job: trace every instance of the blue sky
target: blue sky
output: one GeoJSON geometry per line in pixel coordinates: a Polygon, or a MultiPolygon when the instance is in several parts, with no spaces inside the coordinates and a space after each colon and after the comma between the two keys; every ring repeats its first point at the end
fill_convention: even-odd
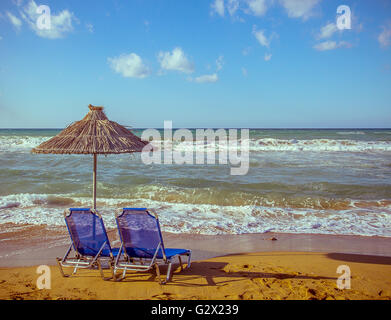
{"type": "Polygon", "coordinates": [[[110,119],[133,127],[163,127],[163,120],[172,120],[174,127],[259,127],[263,128],[342,127],[390,127],[391,119],[391,1],[251,0],[112,0],[101,1],[79,0],[2,0],[0,6],[0,127],[61,128],[85,115],[88,104],[103,105],[110,119]],[[339,30],[337,26],[337,8],[341,5],[349,6],[351,13],[351,29],[339,30]],[[50,7],[51,29],[38,29],[36,22],[40,15],[35,11],[40,4],[50,7]]]}

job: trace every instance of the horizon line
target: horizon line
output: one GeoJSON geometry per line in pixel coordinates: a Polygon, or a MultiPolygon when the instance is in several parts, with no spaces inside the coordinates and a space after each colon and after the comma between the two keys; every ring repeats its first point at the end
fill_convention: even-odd
{"type": "MultiPolygon", "coordinates": [[[[171,130],[184,129],[238,129],[261,130],[354,130],[391,130],[391,127],[388,128],[384,127],[175,127],[171,130]]],[[[40,127],[18,127],[16,128],[0,128],[0,130],[62,130],[67,127],[59,128],[54,128],[46,127],[48,128],[40,127]]],[[[123,126],[130,130],[151,129],[160,129],[162,130],[166,128],[162,127],[135,127],[123,126]]]]}

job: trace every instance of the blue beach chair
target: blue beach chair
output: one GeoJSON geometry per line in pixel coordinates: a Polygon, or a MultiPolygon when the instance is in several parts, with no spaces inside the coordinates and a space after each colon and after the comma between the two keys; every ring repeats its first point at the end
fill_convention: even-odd
{"type": "Polygon", "coordinates": [[[73,274],[80,268],[99,268],[102,277],[105,281],[112,278],[105,278],[102,269],[100,259],[104,260],[110,265],[111,271],[114,259],[118,254],[119,248],[111,248],[110,244],[102,218],[100,214],[94,210],[87,208],[72,208],[64,211],[65,220],[72,243],[63,258],[57,258],[61,274],[65,277],[71,276],[64,273],[63,267],[74,267],[73,274]],[[74,257],[69,256],[73,248],[74,257]]]}
{"type": "Polygon", "coordinates": [[[138,271],[148,271],[155,268],[160,283],[166,283],[171,279],[172,260],[177,257],[183,271],[181,256],[187,256],[187,268],[189,268],[191,263],[191,250],[172,248],[165,248],[161,232],[157,214],[152,210],[144,208],[124,208],[117,214],[116,219],[119,235],[121,242],[121,247],[115,261],[113,273],[115,279],[120,281],[125,278],[127,270],[138,271]],[[160,275],[159,264],[168,264],[166,279],[164,282],[160,282],[160,275]],[[117,270],[123,270],[122,277],[116,279],[117,270]]]}

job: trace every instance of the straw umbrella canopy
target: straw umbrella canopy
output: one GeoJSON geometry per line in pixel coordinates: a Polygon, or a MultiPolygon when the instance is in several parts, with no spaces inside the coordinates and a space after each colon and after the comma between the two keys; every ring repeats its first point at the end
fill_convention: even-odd
{"type": "Polygon", "coordinates": [[[108,120],[101,106],[88,105],[90,110],[84,118],[71,124],[57,135],[47,141],[32,149],[32,153],[55,154],[93,154],[93,204],[95,210],[96,208],[97,154],[119,154],[126,153],[141,152],[148,142],[142,140],[124,127],[115,122],[108,120]]]}

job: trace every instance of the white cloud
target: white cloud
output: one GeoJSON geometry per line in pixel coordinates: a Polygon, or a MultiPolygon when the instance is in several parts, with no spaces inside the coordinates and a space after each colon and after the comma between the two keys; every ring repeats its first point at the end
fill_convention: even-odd
{"type": "MultiPolygon", "coordinates": [[[[219,78],[217,73],[222,69],[224,64],[223,57],[221,54],[216,60],[216,72],[212,74],[207,74],[199,76],[195,78],[190,77],[186,80],[191,81],[193,81],[199,83],[212,83],[217,82],[219,78]]],[[[210,65],[206,68],[209,70],[210,69],[210,65]]]]}
{"type": "Polygon", "coordinates": [[[260,31],[254,30],[253,29],[253,33],[256,38],[261,45],[264,46],[268,47],[269,45],[269,41],[265,35],[264,34],[264,30],[258,30],[260,31]]]}
{"type": "Polygon", "coordinates": [[[267,9],[267,0],[247,0],[247,2],[249,9],[250,13],[256,16],[262,16],[266,13],[267,9]]]}
{"type": "Polygon", "coordinates": [[[227,9],[229,13],[231,16],[235,15],[235,14],[239,7],[239,0],[229,0],[227,5],[227,9]]]}
{"type": "Polygon", "coordinates": [[[224,0],[216,0],[211,4],[212,12],[215,12],[221,16],[224,16],[224,10],[225,12],[224,4],[224,0]]]}
{"type": "Polygon", "coordinates": [[[335,23],[328,23],[328,24],[322,27],[320,32],[317,38],[320,39],[330,38],[338,29],[335,23]]]}
{"type": "Polygon", "coordinates": [[[319,51],[323,51],[336,49],[337,48],[337,44],[336,41],[325,41],[315,45],[314,48],[315,49],[319,51]]]}
{"type": "Polygon", "coordinates": [[[386,47],[390,45],[391,43],[391,23],[389,26],[385,26],[383,27],[383,31],[379,34],[378,39],[378,41],[381,46],[382,47],[386,47]]]}
{"type": "Polygon", "coordinates": [[[218,77],[217,73],[213,73],[215,74],[205,75],[203,75],[195,78],[194,81],[198,83],[213,83],[218,81],[218,77]]]}
{"type": "Polygon", "coordinates": [[[85,25],[88,31],[88,32],[93,33],[94,33],[94,26],[90,23],[86,23],[85,25]]]}
{"type": "Polygon", "coordinates": [[[224,63],[223,58],[223,57],[221,54],[216,61],[216,67],[217,71],[220,71],[222,68],[224,63]]]}
{"type": "Polygon", "coordinates": [[[245,76],[245,78],[248,74],[248,72],[246,68],[242,67],[242,70],[241,68],[243,76],[245,76]]]}
{"type": "MultiPolygon", "coordinates": [[[[214,0],[211,5],[211,14],[216,13],[222,17],[226,16],[225,15],[225,11],[227,10],[230,16],[233,18],[240,8],[242,3],[247,6],[241,8],[244,13],[253,15],[258,16],[263,16],[266,12],[268,8],[268,4],[275,0],[218,0],[214,0]]],[[[243,19],[239,18],[238,20],[243,22],[243,19]]]]}
{"type": "Polygon", "coordinates": [[[50,29],[42,29],[38,28],[37,24],[37,20],[40,14],[36,12],[38,7],[35,1],[31,0],[27,5],[23,7],[20,13],[23,19],[27,22],[30,27],[38,36],[51,39],[63,38],[65,34],[73,30],[72,21],[76,19],[73,14],[67,10],[62,11],[56,15],[51,12],[50,17],[50,29]]]}
{"type": "Polygon", "coordinates": [[[255,37],[257,40],[262,46],[269,47],[272,39],[276,34],[273,33],[273,34],[268,37],[265,34],[265,30],[257,30],[255,25],[254,27],[253,25],[253,30],[252,32],[255,37]]]}
{"type": "Polygon", "coordinates": [[[306,19],[312,15],[314,7],[322,0],[280,0],[281,5],[284,7],[287,12],[289,17],[296,18],[301,18],[306,19]]]}
{"type": "Polygon", "coordinates": [[[4,37],[0,36],[0,40],[4,39],[2,38],[4,37]]]}
{"type": "Polygon", "coordinates": [[[112,58],[108,57],[108,61],[111,67],[116,73],[120,73],[123,77],[146,78],[150,73],[149,67],[145,66],[142,60],[138,55],[134,53],[128,54],[123,54],[117,57],[112,58]]]}
{"type": "Polygon", "coordinates": [[[353,46],[348,42],[344,41],[340,41],[338,44],[336,41],[325,41],[323,42],[322,42],[313,46],[313,48],[319,51],[323,51],[332,50],[339,48],[350,48],[353,46]]]}
{"type": "MultiPolygon", "coordinates": [[[[225,11],[227,11],[231,17],[234,17],[238,11],[242,11],[244,14],[258,16],[264,16],[269,8],[275,3],[279,3],[286,11],[289,17],[294,18],[301,18],[305,20],[314,15],[314,10],[316,7],[322,0],[213,0],[211,4],[211,14],[215,13],[222,17],[225,17],[225,11]]],[[[242,18],[237,19],[243,22],[242,18]]]]}
{"type": "Polygon", "coordinates": [[[22,21],[15,16],[9,12],[6,12],[7,15],[9,19],[13,26],[17,28],[18,29],[20,29],[22,25],[22,21]]]}
{"type": "Polygon", "coordinates": [[[162,69],[179,71],[185,73],[192,73],[194,70],[194,65],[190,62],[181,48],[177,47],[175,48],[174,48],[172,52],[159,52],[158,57],[158,59],[160,63],[162,69]]]}
{"type": "Polygon", "coordinates": [[[272,54],[266,54],[265,52],[264,59],[266,61],[267,61],[271,60],[272,56],[272,54]]]}

